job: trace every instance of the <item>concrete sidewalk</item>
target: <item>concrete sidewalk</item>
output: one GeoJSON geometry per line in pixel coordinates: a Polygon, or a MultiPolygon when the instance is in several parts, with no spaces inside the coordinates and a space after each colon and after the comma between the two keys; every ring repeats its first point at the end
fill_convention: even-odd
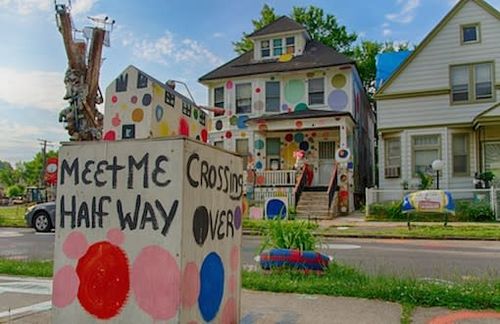
{"type": "MultiPolygon", "coordinates": [[[[321,296],[317,295],[283,294],[242,290],[241,307],[241,324],[252,324],[257,323],[272,324],[276,323],[285,324],[311,323],[318,324],[379,324],[400,323],[402,311],[400,304],[373,300],[354,298],[321,296]]],[[[44,279],[0,276],[0,323],[17,323],[42,324],[51,323],[50,299],[51,281],[44,279]]],[[[417,308],[414,314],[412,323],[419,324],[430,323],[434,324],[455,323],[500,323],[500,312],[486,312],[452,311],[440,308],[417,308]]]]}

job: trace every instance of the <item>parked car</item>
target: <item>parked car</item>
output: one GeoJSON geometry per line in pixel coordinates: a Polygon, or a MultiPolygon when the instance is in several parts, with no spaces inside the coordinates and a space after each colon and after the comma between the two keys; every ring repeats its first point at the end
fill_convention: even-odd
{"type": "Polygon", "coordinates": [[[25,219],[28,227],[32,227],[38,232],[48,232],[54,227],[55,223],[55,217],[56,205],[54,201],[50,202],[39,204],[29,207],[25,215],[25,219]]]}

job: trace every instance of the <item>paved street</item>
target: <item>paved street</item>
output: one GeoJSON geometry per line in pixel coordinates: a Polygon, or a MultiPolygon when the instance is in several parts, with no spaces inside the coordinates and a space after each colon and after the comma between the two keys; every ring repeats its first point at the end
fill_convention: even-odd
{"type": "MultiPolygon", "coordinates": [[[[371,273],[401,274],[422,277],[446,279],[452,279],[458,276],[477,276],[495,278],[500,277],[500,242],[488,241],[426,240],[366,239],[336,238],[322,241],[322,252],[332,256],[343,263],[358,267],[371,273]]],[[[42,234],[36,234],[32,229],[13,229],[1,228],[0,233],[0,257],[7,257],[19,259],[53,259],[54,233],[42,234]]],[[[258,250],[260,238],[256,237],[244,237],[242,250],[243,264],[247,267],[257,266],[254,258],[258,250]]]]}

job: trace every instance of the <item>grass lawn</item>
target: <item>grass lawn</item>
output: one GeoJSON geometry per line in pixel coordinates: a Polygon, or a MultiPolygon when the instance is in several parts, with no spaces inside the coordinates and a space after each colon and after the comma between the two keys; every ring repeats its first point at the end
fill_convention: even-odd
{"type": "Polygon", "coordinates": [[[42,277],[52,277],[53,271],[53,261],[24,261],[5,259],[0,258],[0,274],[17,275],[29,276],[42,277]]]}
{"type": "Polygon", "coordinates": [[[24,216],[26,209],[26,205],[17,205],[13,206],[4,206],[0,207],[0,227],[25,227],[26,225],[25,221],[24,216]]]}

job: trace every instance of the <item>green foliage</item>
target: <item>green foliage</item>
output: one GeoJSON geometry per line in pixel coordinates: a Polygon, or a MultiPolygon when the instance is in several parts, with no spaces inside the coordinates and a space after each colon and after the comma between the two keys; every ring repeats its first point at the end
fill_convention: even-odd
{"type": "MultiPolygon", "coordinates": [[[[9,163],[8,165],[3,164],[4,168],[0,168],[0,183],[8,187],[16,184],[26,186],[34,186],[39,184],[39,181],[42,174],[43,166],[43,156],[41,152],[38,152],[31,161],[17,163],[15,168],[12,168],[9,163]]],[[[58,152],[54,151],[48,151],[46,157],[57,157],[58,152]]]]}
{"type": "Polygon", "coordinates": [[[283,221],[279,219],[276,219],[271,221],[267,221],[268,225],[265,234],[265,238],[261,246],[261,251],[267,248],[297,249],[303,251],[310,250],[314,250],[317,241],[310,226],[309,226],[307,222],[301,221],[283,221]]]}
{"type": "Polygon", "coordinates": [[[53,261],[40,261],[34,260],[24,261],[5,259],[0,259],[0,274],[17,275],[29,276],[42,277],[52,277],[53,271],[53,261]]]}
{"type": "Polygon", "coordinates": [[[432,176],[420,171],[418,171],[417,174],[420,179],[419,190],[426,190],[431,188],[433,183],[433,178],[432,176]]]}
{"type": "Polygon", "coordinates": [[[493,211],[490,206],[489,202],[485,201],[473,201],[475,202],[467,201],[460,201],[456,203],[456,212],[460,220],[465,221],[479,222],[486,221],[495,221],[495,215],[493,211]]]}
{"type": "Polygon", "coordinates": [[[374,204],[369,205],[369,215],[376,218],[378,220],[382,218],[388,220],[405,220],[407,216],[402,213],[402,201],[390,201],[392,202],[381,204],[382,203],[374,204]]]}
{"type": "Polygon", "coordinates": [[[24,188],[22,186],[15,184],[17,185],[12,185],[7,188],[6,192],[6,196],[10,198],[21,196],[23,196],[24,192],[24,188]]]}
{"type": "MultiPolygon", "coordinates": [[[[279,18],[275,13],[275,9],[266,4],[265,3],[261,11],[261,16],[257,19],[253,19],[252,22],[255,31],[273,22],[279,18]]],[[[242,54],[249,51],[253,49],[253,42],[246,37],[251,33],[243,33],[242,37],[239,41],[233,42],[234,49],[238,54],[242,54]]]]}
{"type": "Polygon", "coordinates": [[[285,271],[266,273],[259,272],[243,271],[243,287],[247,289],[278,292],[309,294],[316,294],[376,299],[402,303],[411,311],[410,305],[428,307],[438,306],[454,309],[491,309],[500,310],[500,280],[473,280],[452,282],[444,281],[430,281],[411,278],[400,278],[389,276],[372,276],[365,274],[354,268],[337,263],[332,263],[322,276],[314,276],[298,271],[289,270],[285,271]]]}
{"type": "Polygon", "coordinates": [[[490,171],[486,171],[486,172],[481,173],[478,178],[486,182],[491,182],[495,177],[494,173],[490,171]]]}

